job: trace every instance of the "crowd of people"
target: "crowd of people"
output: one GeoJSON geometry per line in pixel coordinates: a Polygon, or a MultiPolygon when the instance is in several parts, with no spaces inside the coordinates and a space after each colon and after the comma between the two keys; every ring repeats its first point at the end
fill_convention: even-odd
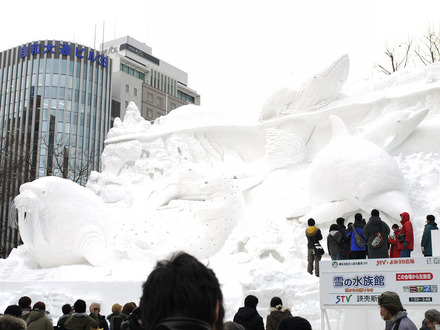
{"type": "MultiPolygon", "coordinates": [[[[66,304],[62,306],[63,314],[55,325],[43,302],[38,301],[31,308],[32,300],[26,296],[19,299],[18,305],[9,305],[0,317],[0,330],[159,330],[219,330],[224,329],[253,330],[312,330],[310,322],[302,316],[294,316],[289,308],[284,307],[281,297],[273,297],[270,302],[270,313],[267,317],[265,325],[257,310],[258,298],[253,295],[246,296],[243,307],[239,308],[232,321],[224,322],[225,315],[221,287],[214,272],[194,257],[182,251],[174,255],[168,260],[159,261],[143,285],[139,307],[133,301],[124,305],[114,304],[110,315],[106,317],[100,314],[101,308],[100,303],[92,302],[87,313],[86,301],[79,299],[72,305],[66,304]]],[[[417,330],[416,326],[409,318],[401,303],[399,296],[395,292],[387,291],[380,295],[378,302],[380,309],[380,315],[386,323],[386,329],[402,329],[417,330]]],[[[440,325],[440,312],[434,309],[426,311],[422,330],[435,329],[435,325],[440,325]]],[[[307,230],[307,236],[323,238],[318,228],[307,230]]],[[[309,226],[314,226],[314,221],[309,221],[309,226]]],[[[364,227],[362,233],[367,232],[364,227]]],[[[332,236],[341,237],[335,234],[332,236]]]]}
{"type": "MultiPolygon", "coordinates": [[[[355,259],[395,258],[411,257],[411,253],[414,249],[414,232],[412,223],[410,219],[410,215],[406,212],[400,213],[401,225],[393,224],[391,228],[392,232],[386,222],[381,219],[378,210],[374,209],[371,212],[371,216],[367,223],[360,213],[356,213],[354,217],[354,222],[350,222],[346,228],[345,223],[345,219],[341,217],[336,219],[336,223],[332,224],[329,228],[329,232],[327,236],[327,250],[332,260],[355,259]]],[[[308,219],[308,226],[306,230],[306,235],[308,243],[308,266],[307,270],[311,275],[315,270],[315,275],[319,277],[319,262],[324,252],[320,242],[323,238],[321,231],[315,224],[315,219],[308,219]]],[[[421,250],[425,257],[432,256],[432,252],[431,231],[438,230],[434,215],[426,215],[426,223],[421,242],[421,250]]]]}

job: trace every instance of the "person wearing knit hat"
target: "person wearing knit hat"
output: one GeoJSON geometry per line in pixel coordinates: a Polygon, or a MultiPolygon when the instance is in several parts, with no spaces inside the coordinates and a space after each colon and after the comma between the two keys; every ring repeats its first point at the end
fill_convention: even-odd
{"type": "Polygon", "coordinates": [[[319,278],[319,263],[322,255],[315,253],[315,244],[319,242],[323,238],[321,232],[319,228],[315,226],[315,221],[312,217],[308,221],[308,226],[309,226],[306,230],[307,245],[308,251],[307,256],[308,264],[307,269],[308,273],[313,274],[313,270],[315,269],[315,275],[319,278]]]}
{"type": "Polygon", "coordinates": [[[426,218],[426,225],[425,225],[421,241],[421,244],[422,252],[425,257],[432,256],[433,254],[432,248],[431,231],[433,230],[437,230],[439,229],[435,221],[435,219],[434,215],[427,215],[426,218]]]}
{"type": "Polygon", "coordinates": [[[403,307],[400,298],[398,294],[392,291],[384,291],[378,298],[378,304],[380,308],[380,316],[386,323],[385,329],[397,329],[418,330],[414,323],[410,320],[406,311],[403,307]]]}
{"type": "Polygon", "coordinates": [[[105,318],[105,316],[100,314],[101,306],[100,304],[96,302],[92,302],[90,305],[89,309],[90,313],[89,316],[93,318],[97,321],[98,321],[99,327],[99,329],[108,330],[109,328],[108,324],[105,318]]]}
{"type": "Polygon", "coordinates": [[[312,328],[309,322],[304,318],[298,316],[295,316],[291,317],[287,317],[281,320],[278,326],[278,330],[312,330],[312,328]]]}
{"type": "Polygon", "coordinates": [[[279,324],[281,320],[287,317],[291,317],[292,315],[290,311],[290,309],[286,308],[283,307],[283,303],[280,297],[274,297],[271,299],[270,306],[270,313],[267,317],[266,322],[266,330],[277,330],[279,324]]]}
{"type": "Polygon", "coordinates": [[[38,301],[33,305],[33,309],[29,314],[29,315],[26,320],[28,330],[53,330],[53,324],[51,320],[47,317],[45,312],[46,308],[44,302],[38,301]]]}

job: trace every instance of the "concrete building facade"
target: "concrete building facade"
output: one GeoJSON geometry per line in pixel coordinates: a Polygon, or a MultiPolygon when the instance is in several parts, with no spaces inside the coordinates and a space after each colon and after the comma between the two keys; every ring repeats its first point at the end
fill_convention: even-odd
{"type": "Polygon", "coordinates": [[[138,106],[141,112],[142,117],[150,121],[168,113],[178,107],[183,105],[190,104],[200,105],[200,95],[195,91],[188,87],[188,74],[181,70],[162,60],[157,58],[152,55],[152,48],[142,43],[131,37],[127,36],[103,43],[103,53],[107,56],[112,59],[113,65],[112,79],[113,83],[112,94],[112,121],[116,117],[123,118],[129,102],[134,101],[138,106]]]}

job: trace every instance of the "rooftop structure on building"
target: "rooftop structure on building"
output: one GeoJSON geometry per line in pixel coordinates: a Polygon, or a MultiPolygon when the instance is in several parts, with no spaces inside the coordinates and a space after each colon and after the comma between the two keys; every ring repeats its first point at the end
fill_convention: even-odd
{"type": "Polygon", "coordinates": [[[151,121],[183,105],[190,104],[200,105],[200,95],[188,86],[188,74],[163,60],[152,55],[152,48],[129,36],[119,38],[102,44],[103,54],[111,58],[113,63],[112,76],[112,120],[117,117],[123,118],[129,102],[134,101],[140,109],[142,117],[151,121]]]}

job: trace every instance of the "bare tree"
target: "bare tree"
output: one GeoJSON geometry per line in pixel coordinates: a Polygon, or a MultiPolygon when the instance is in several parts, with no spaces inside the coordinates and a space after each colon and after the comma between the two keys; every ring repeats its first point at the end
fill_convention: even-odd
{"type": "Polygon", "coordinates": [[[420,43],[416,48],[414,52],[423,65],[427,65],[436,62],[440,60],[440,41],[439,34],[437,34],[431,29],[429,29],[426,35],[422,39],[420,43]]]}
{"type": "Polygon", "coordinates": [[[408,65],[410,58],[410,51],[413,43],[410,39],[405,43],[399,44],[397,48],[393,47],[391,48],[387,46],[384,53],[388,58],[389,68],[388,66],[384,66],[380,64],[375,64],[375,68],[379,71],[388,75],[392,74],[400,69],[404,68],[408,65]]]}
{"type": "MultiPolygon", "coordinates": [[[[12,212],[17,212],[11,206],[14,198],[19,194],[19,189],[22,184],[33,180],[38,177],[37,164],[37,155],[38,143],[34,144],[33,148],[28,144],[15,141],[8,136],[0,139],[0,253],[0,257],[3,258],[7,257],[12,249],[21,243],[18,229],[10,225],[10,218],[14,215],[12,212]]],[[[44,158],[46,166],[44,175],[49,176],[56,176],[65,178],[81,184],[85,184],[90,172],[96,164],[96,151],[89,154],[82,152],[82,149],[76,148],[63,140],[55,141],[44,138],[39,140],[41,148],[45,149],[44,158]]]]}

